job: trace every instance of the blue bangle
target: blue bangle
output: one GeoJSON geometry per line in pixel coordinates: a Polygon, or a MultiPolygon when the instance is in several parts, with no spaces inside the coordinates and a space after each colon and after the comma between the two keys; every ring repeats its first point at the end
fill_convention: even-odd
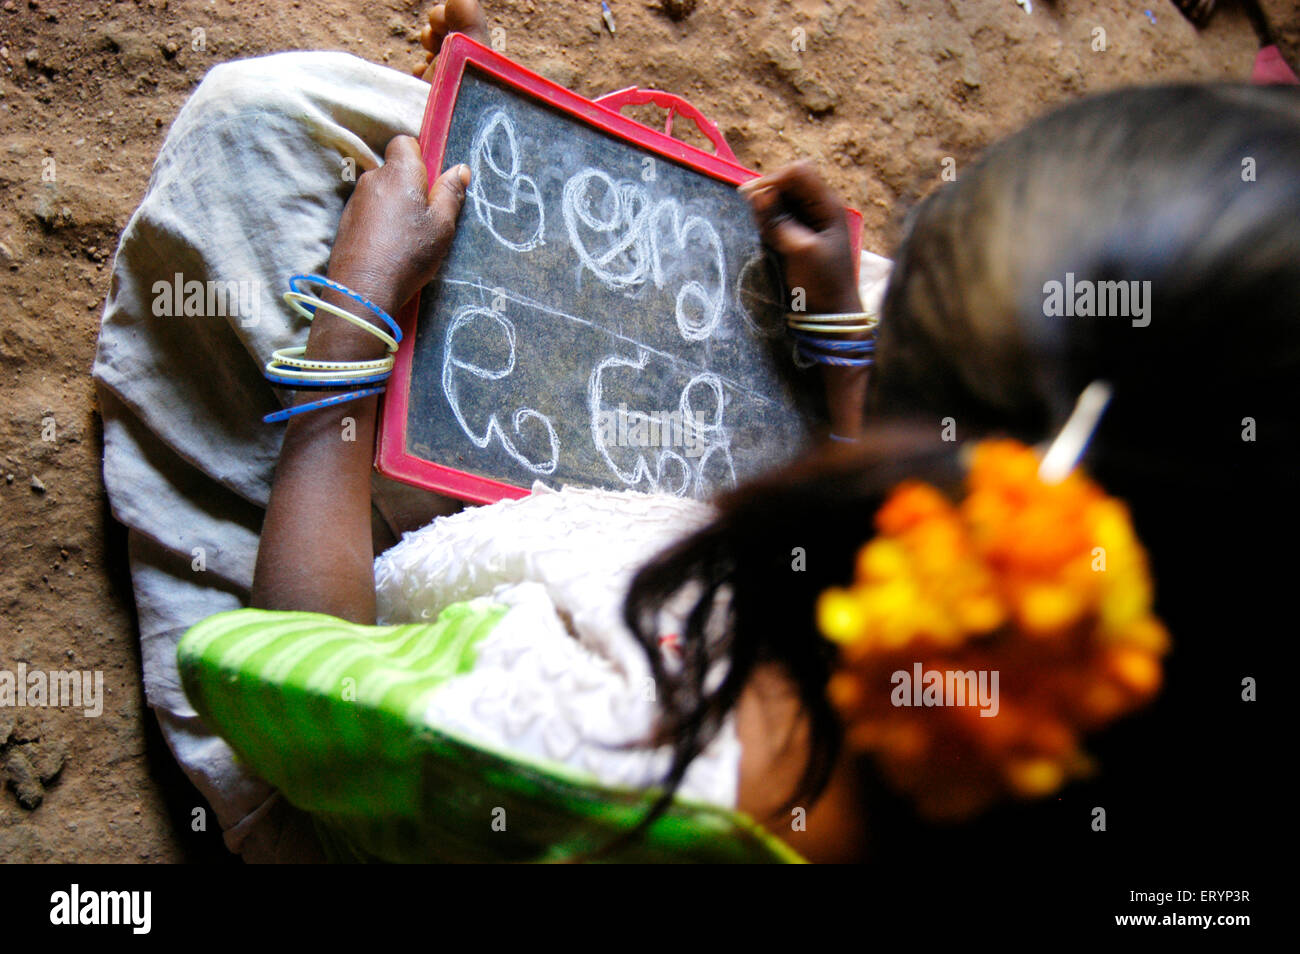
{"type": "Polygon", "coordinates": [[[875,340],[848,341],[831,339],[827,337],[822,337],[809,333],[795,331],[791,333],[802,346],[812,346],[831,351],[858,353],[875,353],[875,340]]]}
{"type": "Polygon", "coordinates": [[[830,440],[837,442],[850,443],[858,443],[858,438],[843,437],[832,432],[828,434],[830,440]]]}
{"type": "Polygon", "coordinates": [[[806,359],[814,362],[828,365],[846,367],[871,367],[874,363],[874,359],[870,357],[841,357],[807,350],[801,345],[799,349],[800,355],[806,359]]]}
{"type": "Polygon", "coordinates": [[[343,390],[347,388],[377,384],[387,380],[391,372],[367,376],[326,380],[316,380],[291,378],[273,374],[268,372],[263,375],[270,383],[292,390],[343,390]]]}
{"type": "Polygon", "coordinates": [[[276,423],[285,421],[296,415],[316,410],[361,398],[379,394],[385,391],[385,387],[372,387],[346,393],[291,407],[266,415],[263,419],[263,423],[276,423]]]}
{"type": "MultiPolygon", "coordinates": [[[[367,309],[387,325],[395,340],[400,343],[403,337],[400,327],[388,313],[364,297],[339,283],[318,275],[299,274],[291,277],[288,282],[291,290],[299,294],[310,294],[299,287],[300,283],[316,284],[330,289],[348,298],[367,309]]],[[[308,305],[303,305],[314,312],[315,309],[308,305]]]]}

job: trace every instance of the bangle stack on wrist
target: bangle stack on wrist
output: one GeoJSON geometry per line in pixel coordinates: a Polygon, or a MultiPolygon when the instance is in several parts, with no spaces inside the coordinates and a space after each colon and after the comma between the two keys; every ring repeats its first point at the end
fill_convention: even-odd
{"type": "Polygon", "coordinates": [[[794,335],[800,356],[806,360],[828,365],[846,367],[869,367],[874,363],[875,335],[878,319],[877,314],[866,312],[855,312],[820,314],[792,312],[788,314],[788,326],[794,335]],[[869,336],[863,339],[843,337],[864,332],[869,336]]]}
{"type": "Polygon", "coordinates": [[[326,398],[286,408],[265,416],[262,421],[269,423],[284,421],[296,415],[381,393],[386,389],[380,384],[390,376],[394,362],[393,355],[402,339],[400,327],[388,313],[367,299],[338,282],[317,275],[295,275],[289,279],[290,290],[283,298],[295,312],[311,321],[319,310],[343,319],[375,336],[387,346],[389,354],[376,360],[338,361],[304,358],[306,347],[285,348],[274,351],[264,370],[265,376],[273,385],[293,390],[345,391],[326,398]],[[327,288],[359,304],[387,326],[388,332],[369,321],[300,289],[312,284],[327,288]]]}

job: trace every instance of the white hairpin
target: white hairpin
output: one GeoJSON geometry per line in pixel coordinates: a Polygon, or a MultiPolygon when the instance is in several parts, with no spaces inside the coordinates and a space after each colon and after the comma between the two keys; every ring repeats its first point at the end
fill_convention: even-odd
{"type": "Polygon", "coordinates": [[[1057,483],[1064,479],[1075,467],[1085,451],[1112,396],[1112,388],[1107,382],[1098,380],[1091,383],[1081,393],[1070,416],[1043,456],[1039,467],[1039,477],[1046,483],[1057,483]]]}

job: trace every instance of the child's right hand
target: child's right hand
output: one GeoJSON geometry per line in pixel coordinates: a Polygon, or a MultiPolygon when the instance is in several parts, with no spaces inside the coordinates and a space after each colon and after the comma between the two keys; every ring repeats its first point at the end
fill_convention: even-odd
{"type": "Polygon", "coordinates": [[[741,185],[740,190],[753,206],[763,240],[781,256],[787,293],[793,297],[797,288],[804,289],[804,310],[810,313],[837,313],[861,311],[845,208],[808,161],[801,161],[741,185]]]}

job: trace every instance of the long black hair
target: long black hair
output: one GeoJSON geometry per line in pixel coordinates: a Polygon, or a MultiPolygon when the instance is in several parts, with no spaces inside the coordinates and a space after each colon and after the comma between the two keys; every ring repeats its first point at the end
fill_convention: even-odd
{"type": "Polygon", "coordinates": [[[1172,86],[1117,91],[1081,101],[1045,117],[995,147],[911,214],[885,299],[868,407],[874,424],[856,448],[829,447],[719,499],[717,520],[641,569],[627,595],[625,620],[645,648],[662,693],[663,733],[675,751],[666,789],[676,788],[692,758],[710,741],[760,665],[777,664],[796,688],[811,729],[809,759],[792,799],[817,795],[829,777],[842,739],[825,690],[836,656],[814,627],[813,604],[820,590],[850,579],[853,555],[870,536],[873,516],[889,487],[908,476],[956,489],[961,476],[956,443],[998,432],[1037,444],[1053,435],[1084,385],[1104,378],[1114,394],[1086,464],[1108,491],[1128,501],[1157,577],[1158,611],[1181,642],[1170,669],[1192,693],[1229,655],[1234,679],[1257,663],[1263,628],[1281,600],[1280,561],[1265,559],[1259,548],[1274,530],[1269,516],[1287,504],[1296,472],[1300,286],[1300,90],[1227,86],[1172,86]],[[1137,282],[1145,315],[1071,317],[1054,313],[1045,298],[1051,282],[1137,282]],[[658,607],[685,593],[692,599],[681,667],[665,667],[659,654],[658,607]],[[1233,626],[1229,653],[1211,653],[1207,641],[1227,636],[1233,626]]]}

